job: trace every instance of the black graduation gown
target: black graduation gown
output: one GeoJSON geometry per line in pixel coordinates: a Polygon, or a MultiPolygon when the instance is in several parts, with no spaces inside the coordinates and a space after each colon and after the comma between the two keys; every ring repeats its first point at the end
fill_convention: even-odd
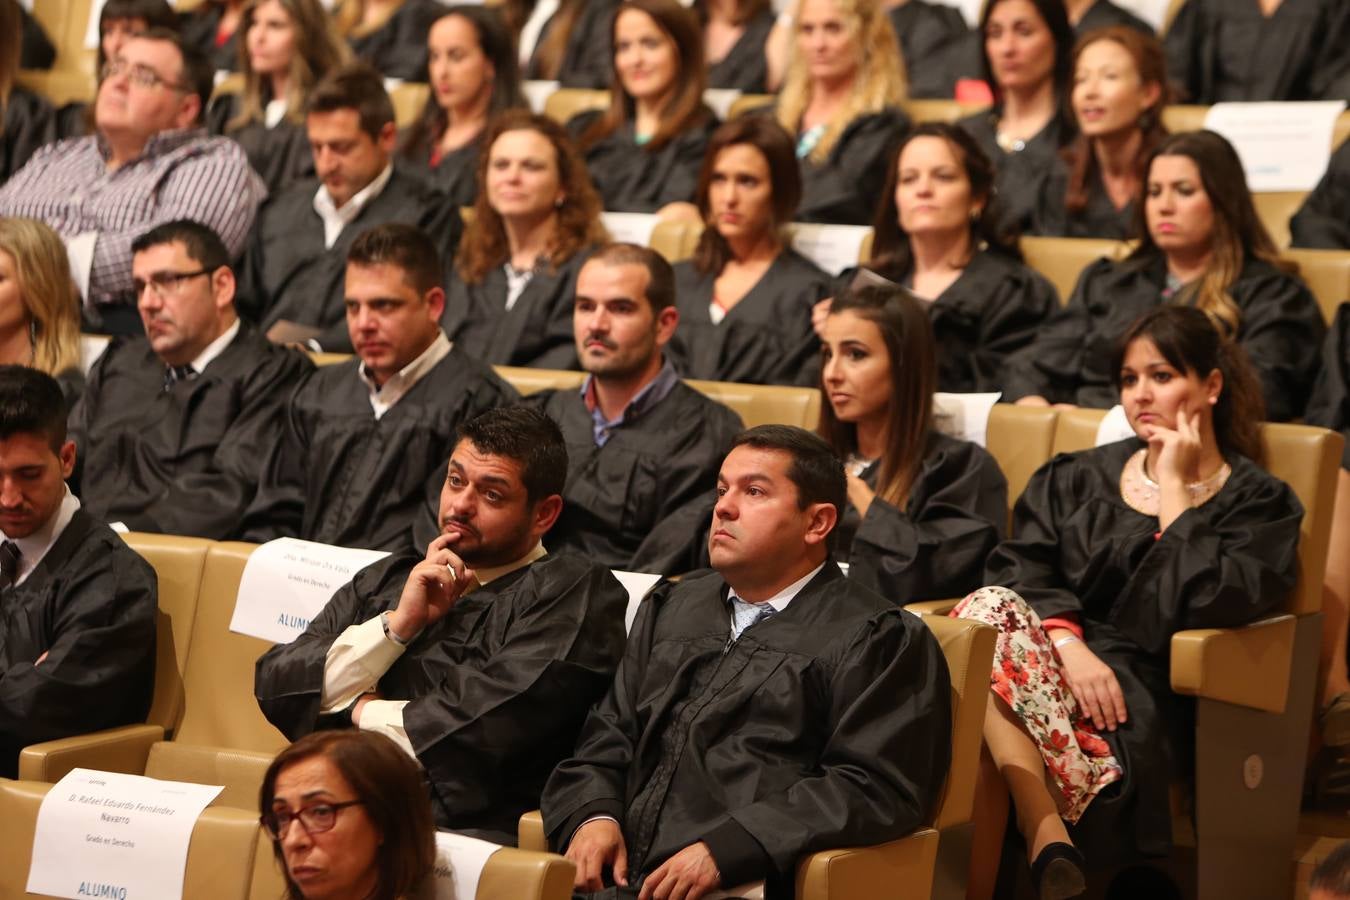
{"type": "Polygon", "coordinates": [[[46,99],[20,86],[16,86],[11,90],[4,113],[3,129],[0,133],[0,185],[24,165],[38,148],[56,138],[56,122],[54,109],[46,99]]]}
{"type": "Polygon", "coordinates": [[[1134,28],[1153,37],[1157,37],[1157,31],[1146,21],[1109,0],[1097,0],[1082,17],[1075,27],[1075,35],[1081,36],[1095,30],[1113,26],[1125,26],[1134,28]]]}
{"type": "Polygon", "coordinates": [[[179,29],[185,43],[196,48],[210,63],[215,70],[233,72],[239,70],[239,43],[241,35],[238,29],[223,45],[216,44],[216,36],[222,16],[222,4],[206,0],[196,8],[180,14],[179,29]]]}
{"type": "Polygon", "coordinates": [[[978,53],[970,54],[972,32],[961,11],[953,6],[921,0],[909,0],[902,5],[891,8],[888,13],[893,28],[899,41],[908,76],[909,96],[914,98],[952,99],[955,94],[955,83],[963,77],[978,78],[978,53]]]}
{"type": "MultiPolygon", "coordinates": [[[[1163,302],[1161,294],[1166,280],[1166,260],[1161,253],[1115,263],[1103,258],[1086,267],[1068,304],[1048,321],[1033,344],[1009,358],[1005,367],[1005,400],[1011,402],[1029,394],[1086,407],[1107,408],[1117,403],[1116,373],[1108,371],[1115,341],[1137,317],[1163,302]]],[[[1311,348],[1319,347],[1326,329],[1318,305],[1303,282],[1262,261],[1250,258],[1229,291],[1241,315],[1238,338],[1261,380],[1269,421],[1287,421],[1300,415],[1317,373],[1319,360],[1311,348]]]]}
{"type": "Polygon", "coordinates": [[[1330,158],[1326,172],[1290,222],[1293,247],[1343,250],[1350,249],[1350,141],[1342,144],[1330,158]]]}
{"type": "MultiPolygon", "coordinates": [[[[1003,390],[1004,361],[1012,354],[1031,344],[1043,324],[1059,309],[1059,297],[1053,285],[1041,275],[1005,253],[984,249],[977,251],[959,277],[944,292],[927,305],[935,335],[938,360],[938,388],[942,391],[965,393],[1003,390]]],[[[908,284],[912,274],[869,265],[875,272],[897,283],[908,284]]],[[[847,272],[840,282],[852,282],[847,272]]]]}
{"type": "Polygon", "coordinates": [[[5,613],[0,628],[0,777],[16,778],[19,751],[31,744],[144,721],[150,707],[155,669],[157,600],[157,581],[153,569],[109,528],[80,509],[28,578],[20,585],[0,591],[5,613]],[[34,665],[44,653],[48,658],[34,665]]]}
{"type": "Polygon", "coordinates": [[[1350,6],[1339,0],[1285,0],[1269,19],[1261,15],[1257,0],[1189,0],[1179,10],[1165,38],[1168,74],[1181,90],[1181,101],[1197,104],[1225,102],[1350,99],[1350,53],[1350,6]]]}
{"type": "Polygon", "coordinates": [[[824,162],[819,165],[808,159],[799,159],[803,185],[802,197],[795,221],[837,224],[871,225],[887,178],[887,169],[895,147],[912,125],[909,119],[900,109],[887,108],[878,113],[862,115],[848,124],[824,162]]]}
{"type": "Polygon", "coordinates": [[[1033,476],[1015,508],[1014,538],[998,546],[988,559],[985,581],[1017,591],[1042,618],[1077,615],[1088,647],[1114,670],[1124,695],[1128,719],[1117,731],[1102,733],[1124,768],[1124,779],[1095,798],[1074,832],[1094,866],[1127,859],[1131,852],[1166,855],[1170,846],[1169,783],[1189,766],[1189,704],[1169,689],[1168,666],[1171,635],[1182,629],[1241,626],[1279,609],[1296,580],[1299,525],[1304,511],[1290,488],[1245,458],[1230,454],[1231,476],[1222,490],[1204,505],[1185,512],[1157,539],[1158,519],[1135,512],[1120,497],[1119,478],[1125,461],[1145,444],[1133,438],[1094,449],[1055,457],[1033,476]]]}
{"type": "Polygon", "coordinates": [[[772,9],[766,8],[753,18],[746,22],[742,35],[721,60],[708,66],[708,87],[715,89],[733,89],[749,94],[764,94],[768,92],[767,87],[768,67],[765,48],[770,33],[776,21],[776,17],[772,9]]]}
{"type": "MultiPolygon", "coordinates": [[[[585,0],[585,8],[579,15],[567,40],[562,60],[556,78],[563,88],[604,89],[610,87],[613,70],[613,22],[620,0],[585,0]]],[[[526,69],[525,78],[540,79],[544,78],[538,58],[538,47],[543,44],[555,20],[551,18],[541,31],[535,50],[526,69]]]]}
{"type": "Polygon", "coordinates": [[[1118,209],[1108,194],[1098,174],[1094,171],[1088,181],[1087,204],[1081,212],[1070,214],[1065,205],[1069,176],[1068,165],[1062,160],[1056,160],[1052,168],[1045,174],[1038,192],[1027,234],[1040,236],[1128,240],[1135,239],[1136,202],[1132,200],[1122,209],[1118,209]]]}
{"type": "Polygon", "coordinates": [[[831,278],[814,264],[789,248],[782,251],[751,290],[715,325],[709,313],[717,273],[703,274],[688,260],[675,265],[679,326],[667,350],[680,375],[687,378],[731,382],[815,386],[818,378],[819,339],[811,325],[811,306],[831,293],[831,278]]]}
{"type": "MultiPolygon", "coordinates": [[[[636,143],[633,123],[629,122],[587,148],[583,153],[589,173],[606,211],[652,213],[672,202],[693,202],[698,180],[709,137],[718,124],[714,115],[705,106],[701,120],[690,123],[659,150],[650,150],[636,143]]],[[[579,137],[605,113],[595,110],[581,113],[570,119],[566,126],[574,137],[579,137]]]]}
{"type": "Polygon", "coordinates": [[[1070,137],[1069,128],[1056,118],[1027,142],[1021,152],[1007,153],[999,146],[996,138],[998,115],[996,109],[977,113],[958,122],[979,144],[996,168],[995,183],[998,218],[995,226],[1001,231],[1026,232],[1030,225],[1038,199],[1040,185],[1045,175],[1057,162],[1059,150],[1070,137]]]}
{"type": "Polygon", "coordinates": [[[163,390],[165,366],[144,337],[115,337],[91,369],[84,395],[70,415],[70,436],[77,443],[79,471],[71,483],[92,515],[105,521],[121,521],[134,530],[222,539],[234,538],[258,485],[260,459],[272,445],[284,420],[286,397],[313,366],[303,354],[271,344],[253,326],[242,322],[238,336],[196,377],[163,390]]]}
{"type": "Polygon", "coordinates": [[[594,248],[583,248],[555,270],[546,263],[540,266],[509,311],[505,307],[509,284],[501,266],[489,270],[479,284],[467,284],[458,277],[451,279],[442,325],[450,339],[467,353],[491,364],[574,370],[579,368],[573,328],[573,308],[577,274],[594,248]]]}
{"type": "Polygon", "coordinates": [[[475,139],[453,151],[443,154],[434,166],[430,163],[429,149],[420,147],[416,154],[401,153],[395,164],[416,175],[441,192],[448,203],[456,207],[473,207],[477,197],[477,185],[476,178],[483,137],[481,132],[475,139]]]}
{"type": "Polygon", "coordinates": [[[681,383],[651,409],[612,430],[604,447],[596,446],[592,418],[576,388],[531,394],[522,401],[543,411],[559,424],[567,444],[569,462],[563,511],[545,540],[550,548],[572,550],[612,568],[668,575],[692,570],[700,564],[706,540],[706,527],[715,501],[714,490],[721,463],[743,423],[734,412],[681,383]]]}
{"type": "Polygon", "coordinates": [[[1343,454],[1342,467],[1350,471],[1350,303],[1343,302],[1338,309],[1323,346],[1322,367],[1307,406],[1305,417],[1306,423],[1340,431],[1346,438],[1346,446],[1343,454]]]}
{"type": "Polygon", "coordinates": [[[28,70],[47,70],[51,68],[56,58],[56,50],[42,26],[23,5],[19,4],[21,27],[21,35],[20,68],[28,70]]]}
{"type": "Polygon", "coordinates": [[[229,137],[243,148],[250,164],[266,185],[269,197],[278,194],[293,183],[314,176],[313,157],[305,127],[286,118],[269,128],[261,121],[255,120],[232,130],[227,126],[239,114],[240,98],[238,94],[225,94],[215,98],[208,108],[206,117],[208,130],[213,134],[229,137]]]}
{"type": "Polygon", "coordinates": [[[827,848],[876,844],[902,836],[923,822],[937,803],[950,761],[950,679],[941,649],[923,622],[841,574],[829,561],[784,610],[754,624],[731,645],[726,583],[715,573],[657,586],[640,607],[612,688],[586,721],[574,756],[557,767],[541,800],[544,825],[554,848],[561,850],[584,818],[601,813],[615,817],[623,828],[632,885],[681,848],[702,839],[708,845],[726,887],[767,877],[768,898],[792,897],[795,865],[801,856],[827,848]]]}
{"type": "Polygon", "coordinates": [[[346,258],[349,248],[361,233],[381,223],[400,222],[419,226],[432,238],[443,261],[452,258],[462,230],[458,207],[449,204],[439,192],[395,167],[383,191],[364,206],[357,217],[343,229],[331,248],[324,249],[324,224],[312,204],[320,183],[315,178],[299,181],[264,204],[245,253],[240,294],[246,311],[261,321],[264,332],[280,319],[322,329],[318,342],[327,351],[352,352],[344,305],[346,258]]]}
{"type": "MultiPolygon", "coordinates": [[[[484,833],[513,846],[519,815],[536,808],[549,772],[570,753],[588,710],[606,691],[623,652],[626,592],[609,571],[575,555],[550,555],[464,595],[443,618],[427,628],[378,682],[379,692],[388,699],[411,700],[403,710],[404,728],[428,776],[438,827],[484,833]]],[[[386,558],[362,570],[333,597],[302,635],[265,653],[256,664],[255,692],[264,715],[292,740],[323,727],[340,727],[341,716],[319,715],[326,653],[345,629],[397,607],[404,584],[421,555],[405,554],[386,558]]]]}
{"type": "MultiPolygon", "coordinates": [[[[976,444],[930,430],[922,463],[903,510],[878,497],[872,502],[865,517],[860,518],[856,507],[848,503],[838,529],[837,558],[850,564],[848,576],[898,605],[925,600],[961,598],[982,585],[983,564],[990,551],[1006,536],[1007,509],[1007,482],[992,455],[976,444]]],[[[860,477],[875,491],[880,464],[874,462],[860,477]]]]}
{"type": "Polygon", "coordinates": [[[445,6],[435,0],[405,0],[382,26],[365,34],[348,36],[348,42],[355,57],[368,63],[385,77],[407,81],[426,82],[428,57],[427,36],[431,25],[445,13],[445,6]]]}
{"type": "Polygon", "coordinates": [[[513,403],[518,395],[489,368],[455,347],[377,421],[371,408],[368,387],[358,374],[359,359],[318,368],[294,391],[288,402],[286,422],[264,467],[257,497],[245,520],[245,539],[260,543],[283,535],[341,546],[394,551],[409,549],[412,525],[432,483],[442,482],[459,424],[487,410],[513,403]]]}

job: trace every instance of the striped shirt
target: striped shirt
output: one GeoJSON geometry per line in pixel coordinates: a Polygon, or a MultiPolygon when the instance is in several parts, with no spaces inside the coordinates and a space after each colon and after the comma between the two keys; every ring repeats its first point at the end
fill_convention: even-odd
{"type": "Polygon", "coordinates": [[[109,148],[98,135],[64,140],[44,146],[0,190],[0,216],[24,216],[44,221],[68,241],[80,234],[96,232],[88,304],[133,303],[130,247],[135,238],[156,225],[178,218],[194,219],[216,230],[233,256],[239,257],[267,189],[250,167],[242,149],[230,139],[208,136],[203,128],[164,131],[149,139],[141,156],[112,171],[108,171],[109,148]]]}

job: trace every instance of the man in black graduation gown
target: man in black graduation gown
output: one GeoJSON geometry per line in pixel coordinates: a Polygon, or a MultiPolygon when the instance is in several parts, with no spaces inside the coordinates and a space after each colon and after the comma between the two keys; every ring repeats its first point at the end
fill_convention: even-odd
{"type": "Polygon", "coordinates": [[[439,482],[459,424],[483,411],[514,402],[517,395],[491,368],[451,345],[438,324],[445,303],[440,262],[430,238],[411,225],[385,223],[360,235],[350,246],[345,283],[346,322],[357,356],[345,363],[319,368],[297,388],[288,401],[286,420],[264,469],[255,504],[246,517],[245,540],[263,541],[284,535],[337,545],[394,551],[410,547],[411,527],[432,482],[439,482]]]}
{"type": "Polygon", "coordinates": [[[260,460],[284,422],[286,396],[313,367],[302,353],[273,345],[251,324],[239,319],[234,308],[235,282],[226,247],[212,229],[193,221],[178,220],[158,226],[134,240],[132,270],[145,336],[114,338],[90,371],[86,389],[70,416],[70,430],[80,458],[78,478],[71,483],[92,515],[107,521],[120,521],[135,530],[226,539],[236,536],[257,488],[260,460]]]}
{"type": "Polygon", "coordinates": [[[318,178],[303,179],[271,198],[262,210],[245,257],[242,293],[252,314],[274,341],[307,341],[316,350],[351,352],[343,308],[343,278],[347,251],[360,233],[385,222],[401,222],[421,227],[434,240],[441,258],[451,259],[462,229],[458,208],[421,179],[392,166],[392,153],[396,139],[394,108],[378,73],[364,63],[352,63],[333,71],[314,88],[307,102],[306,127],[318,178]]]}
{"type": "Polygon", "coordinates": [[[767,898],[791,897],[796,863],[805,854],[831,847],[869,845],[899,838],[924,822],[937,802],[950,762],[950,681],[943,651],[921,620],[843,576],[829,554],[833,529],[847,498],[843,467],[821,438],[790,426],[760,426],[742,433],[722,466],[708,551],[715,573],[659,585],[640,607],[613,686],[586,721],[575,754],[556,769],[542,796],[543,823],[552,845],[577,864],[577,891],[595,893],[611,881],[646,900],[654,894],[695,899],[715,888],[731,890],[764,879],[767,898]]]}
{"type": "Polygon", "coordinates": [[[5,611],[0,621],[0,776],[15,778],[19,751],[31,744],[144,720],[151,701],[155,665],[157,590],[155,572],[112,531],[85,511],[63,483],[75,468],[76,446],[66,438],[65,402],[57,382],[45,373],[21,366],[1,366],[0,371],[0,607],[5,611]]]}
{"type": "Polygon", "coordinates": [[[295,642],[274,648],[258,660],[255,690],[265,716],[292,739],[318,728],[353,726],[389,735],[427,769],[438,824],[513,845],[518,816],[535,806],[553,765],[570,753],[588,709],[606,691],[623,649],[626,593],[609,571],[580,556],[548,554],[540,540],[559,513],[567,466],[565,445],[555,424],[536,411],[515,407],[489,411],[463,425],[448,466],[439,501],[440,533],[424,551],[391,556],[357,573],[295,642]]]}
{"type": "Polygon", "coordinates": [[[678,321],[672,268],[658,253],[632,244],[612,244],[598,250],[578,273],[574,313],[574,331],[581,367],[591,374],[581,388],[542,392],[526,398],[558,422],[568,443],[569,461],[565,508],[549,537],[554,546],[573,548],[610,567],[674,575],[700,565],[701,539],[712,506],[717,467],[741,425],[738,415],[682,383],[661,351],[674,333],[678,321]]]}

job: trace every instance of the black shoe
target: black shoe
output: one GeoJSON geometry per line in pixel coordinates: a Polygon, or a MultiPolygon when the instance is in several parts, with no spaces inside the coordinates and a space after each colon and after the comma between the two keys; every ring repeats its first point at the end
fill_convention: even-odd
{"type": "Polygon", "coordinates": [[[1068,900],[1082,895],[1086,890],[1085,859],[1075,846],[1063,842],[1053,842],[1044,847],[1031,866],[1032,881],[1039,900],[1068,900]]]}

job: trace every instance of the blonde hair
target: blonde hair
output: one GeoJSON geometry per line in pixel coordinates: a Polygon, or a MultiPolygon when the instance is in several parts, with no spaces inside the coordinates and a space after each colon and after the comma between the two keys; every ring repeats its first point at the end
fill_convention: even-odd
{"type": "Polygon", "coordinates": [[[20,297],[31,325],[33,346],[33,367],[54,376],[78,366],[80,362],[79,337],[79,302],[72,279],[65,246],[56,232],[40,221],[24,218],[0,218],[0,250],[11,256],[15,269],[20,297]]]}
{"type": "MultiPolygon", "coordinates": [[[[306,99],[313,86],[329,71],[346,62],[350,56],[349,48],[337,31],[332,18],[317,0],[276,0],[291,20],[294,37],[294,45],[287,84],[287,103],[286,118],[293,123],[303,123],[306,99]]],[[[240,41],[240,69],[245,82],[240,98],[240,112],[226,126],[227,133],[254,122],[263,122],[265,113],[264,90],[270,79],[253,70],[246,39],[240,41]]],[[[242,12],[240,32],[245,39],[258,8],[270,0],[248,0],[242,12]]]]}
{"type": "MultiPolygon", "coordinates": [[[[832,0],[861,49],[862,55],[849,98],[832,116],[822,136],[808,156],[812,162],[819,164],[825,161],[849,124],[862,115],[877,113],[889,106],[896,106],[907,97],[907,83],[901,51],[893,29],[878,0],[832,0]]],[[[777,105],[777,119],[790,134],[797,134],[804,114],[811,101],[812,85],[806,62],[798,50],[794,41],[787,72],[777,105]]],[[[805,0],[795,0],[794,19],[799,22],[805,0]]]]}

